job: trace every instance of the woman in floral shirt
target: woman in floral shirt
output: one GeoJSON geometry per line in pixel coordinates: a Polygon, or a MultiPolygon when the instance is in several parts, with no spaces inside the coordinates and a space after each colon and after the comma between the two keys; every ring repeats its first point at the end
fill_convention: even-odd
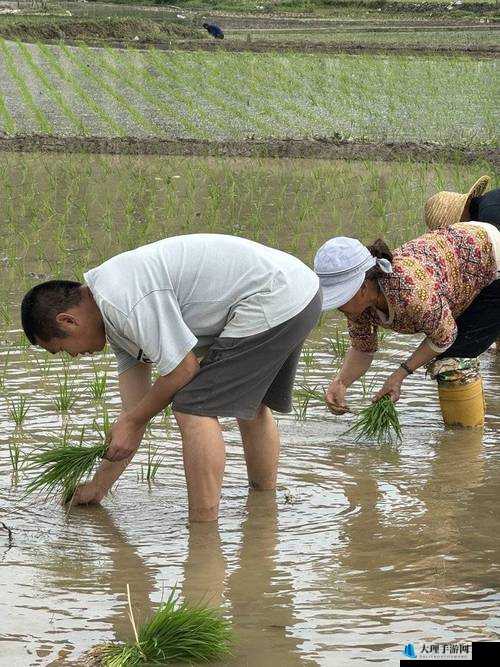
{"type": "Polygon", "coordinates": [[[425,338],[414,352],[386,381],[374,400],[386,394],[398,401],[403,380],[417,369],[438,357],[475,357],[489,347],[500,333],[500,231],[492,224],[468,222],[433,231],[405,244],[392,253],[381,239],[368,249],[355,239],[339,237],[327,241],[316,254],[315,269],[323,289],[323,310],[337,308],[347,316],[351,345],[340,371],[327,390],[327,401],[333,412],[342,413],[348,410],[345,400],[346,389],[367,371],[377,349],[377,329],[382,327],[404,334],[424,334],[425,338]],[[488,308],[497,308],[498,317],[483,328],[478,320],[473,325],[465,318],[466,325],[462,326],[460,317],[479,296],[488,303],[488,308]]]}

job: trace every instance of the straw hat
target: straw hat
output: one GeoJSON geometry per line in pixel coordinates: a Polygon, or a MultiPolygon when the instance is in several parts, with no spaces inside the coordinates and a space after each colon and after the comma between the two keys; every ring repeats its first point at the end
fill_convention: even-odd
{"type": "Polygon", "coordinates": [[[466,194],[444,191],[437,193],[426,201],[425,208],[425,222],[426,226],[429,230],[433,230],[451,225],[460,221],[464,210],[472,198],[483,195],[488,186],[491,179],[487,176],[481,176],[466,194]]]}

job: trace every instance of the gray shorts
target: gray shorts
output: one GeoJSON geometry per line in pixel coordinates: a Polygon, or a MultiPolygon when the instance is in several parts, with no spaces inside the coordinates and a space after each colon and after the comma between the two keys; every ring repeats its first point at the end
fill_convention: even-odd
{"type": "Polygon", "coordinates": [[[319,290],[309,304],[297,315],[270,330],[251,336],[239,338],[218,337],[213,343],[201,363],[199,372],[187,385],[177,392],[172,403],[173,410],[188,414],[216,417],[232,417],[244,419],[254,419],[261,403],[278,412],[287,413],[292,410],[292,395],[295,376],[303,343],[310,332],[318,322],[321,312],[322,298],[319,290]]]}

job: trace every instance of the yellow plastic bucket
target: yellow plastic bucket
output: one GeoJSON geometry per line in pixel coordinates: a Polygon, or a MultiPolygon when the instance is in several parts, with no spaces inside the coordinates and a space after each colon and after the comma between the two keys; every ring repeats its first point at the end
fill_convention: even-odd
{"type": "Polygon", "coordinates": [[[478,379],[468,384],[460,384],[448,383],[438,385],[438,393],[443,419],[446,426],[453,427],[474,428],[484,425],[485,407],[482,379],[478,379]]]}

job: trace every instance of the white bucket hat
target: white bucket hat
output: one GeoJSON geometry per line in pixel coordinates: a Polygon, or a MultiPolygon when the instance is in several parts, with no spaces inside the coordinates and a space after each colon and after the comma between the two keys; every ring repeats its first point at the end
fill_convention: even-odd
{"type": "Polygon", "coordinates": [[[336,237],[326,241],[317,252],[314,261],[314,269],[319,278],[323,297],[323,311],[340,307],[344,305],[355,295],[362,285],[367,271],[377,265],[384,273],[392,273],[392,264],[386,259],[379,259],[371,255],[370,251],[359,240],[346,237],[336,237]]]}

